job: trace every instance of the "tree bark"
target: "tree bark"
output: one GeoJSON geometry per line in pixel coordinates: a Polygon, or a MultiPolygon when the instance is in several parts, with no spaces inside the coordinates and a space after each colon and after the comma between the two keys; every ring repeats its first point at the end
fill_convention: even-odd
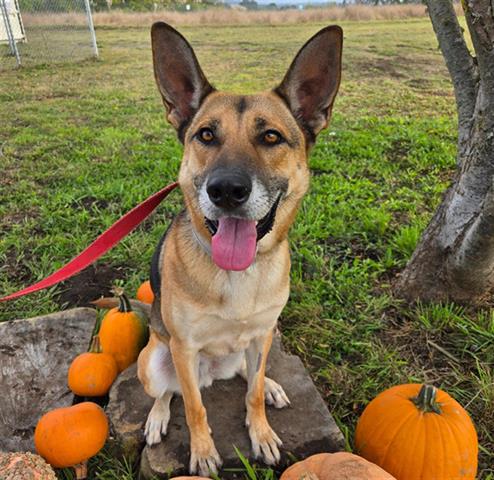
{"type": "Polygon", "coordinates": [[[394,292],[407,300],[476,302],[489,293],[494,285],[494,52],[494,5],[491,0],[463,0],[468,27],[476,54],[476,60],[471,56],[467,48],[450,0],[426,0],[430,17],[453,82],[458,112],[458,171],[452,184],[422,237],[410,261],[396,283],[394,292]]]}
{"type": "Polygon", "coordinates": [[[428,0],[427,4],[431,21],[453,83],[458,112],[458,129],[459,133],[458,148],[458,160],[462,160],[473,118],[477,94],[478,72],[473,58],[470,54],[452,4],[451,0],[428,0]]]}

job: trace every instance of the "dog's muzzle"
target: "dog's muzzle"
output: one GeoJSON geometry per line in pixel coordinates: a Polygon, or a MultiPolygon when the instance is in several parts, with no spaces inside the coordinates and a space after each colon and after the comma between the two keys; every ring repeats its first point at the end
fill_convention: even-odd
{"type": "MultiPolygon", "coordinates": [[[[259,241],[272,230],[276,216],[277,209],[282,196],[281,192],[276,199],[268,213],[260,220],[257,223],[256,227],[257,237],[257,241],[259,241]]],[[[219,221],[217,220],[212,220],[205,217],[205,222],[206,226],[213,237],[217,233],[219,221]]]]}
{"type": "Polygon", "coordinates": [[[212,259],[216,265],[222,269],[238,271],[245,270],[254,262],[257,251],[257,242],[272,230],[281,194],[277,196],[275,201],[269,206],[269,195],[267,189],[261,184],[257,178],[250,176],[249,172],[238,166],[219,166],[210,172],[202,191],[207,203],[204,210],[206,225],[212,236],[211,243],[211,251],[212,259]],[[264,215],[259,221],[257,215],[264,215]],[[211,218],[207,217],[210,210],[211,218]]]}
{"type": "Polygon", "coordinates": [[[273,226],[280,197],[279,195],[267,215],[258,221],[230,216],[223,216],[214,221],[206,218],[206,224],[212,235],[211,244],[212,261],[220,268],[224,270],[242,271],[248,268],[254,262],[256,255],[258,241],[263,237],[271,230],[273,226]]]}

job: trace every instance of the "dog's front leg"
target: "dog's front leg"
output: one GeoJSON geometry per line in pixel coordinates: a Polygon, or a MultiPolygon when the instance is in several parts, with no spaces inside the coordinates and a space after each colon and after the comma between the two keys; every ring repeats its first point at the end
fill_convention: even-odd
{"type": "Polygon", "coordinates": [[[190,473],[198,473],[203,476],[208,476],[212,473],[217,473],[221,463],[221,459],[215,447],[207,421],[206,410],[202,402],[199,386],[198,371],[198,352],[172,337],[169,344],[175,368],[181,388],[184,402],[186,419],[190,434],[190,447],[191,451],[190,464],[190,473]]]}
{"type": "Polygon", "coordinates": [[[248,428],[254,454],[256,458],[262,455],[264,462],[269,465],[275,465],[280,459],[280,455],[279,448],[282,443],[277,434],[273,431],[268,422],[265,411],[265,400],[264,387],[265,371],[267,358],[271,345],[273,336],[272,331],[264,337],[260,337],[252,340],[246,351],[248,390],[246,398],[246,405],[247,411],[246,424],[248,428]]]}

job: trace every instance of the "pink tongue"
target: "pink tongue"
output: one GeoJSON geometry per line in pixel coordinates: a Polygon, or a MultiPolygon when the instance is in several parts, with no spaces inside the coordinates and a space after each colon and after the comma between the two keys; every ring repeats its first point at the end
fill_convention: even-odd
{"type": "Polygon", "coordinates": [[[255,258],[257,237],[256,225],[255,221],[241,219],[229,217],[221,217],[219,221],[218,229],[216,233],[212,238],[212,256],[213,260],[217,266],[225,270],[233,270],[237,271],[244,270],[252,264],[255,258]]]}

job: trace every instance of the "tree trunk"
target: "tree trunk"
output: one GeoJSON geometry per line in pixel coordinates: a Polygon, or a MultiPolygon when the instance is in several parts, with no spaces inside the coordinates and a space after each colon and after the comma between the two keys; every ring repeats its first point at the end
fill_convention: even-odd
{"type": "Polygon", "coordinates": [[[469,53],[450,0],[426,0],[434,29],[454,85],[458,114],[458,171],[453,182],[423,235],[407,266],[395,284],[395,293],[406,300],[475,302],[488,295],[494,286],[494,44],[494,0],[463,0],[466,18],[476,55],[475,60],[469,53]]]}

